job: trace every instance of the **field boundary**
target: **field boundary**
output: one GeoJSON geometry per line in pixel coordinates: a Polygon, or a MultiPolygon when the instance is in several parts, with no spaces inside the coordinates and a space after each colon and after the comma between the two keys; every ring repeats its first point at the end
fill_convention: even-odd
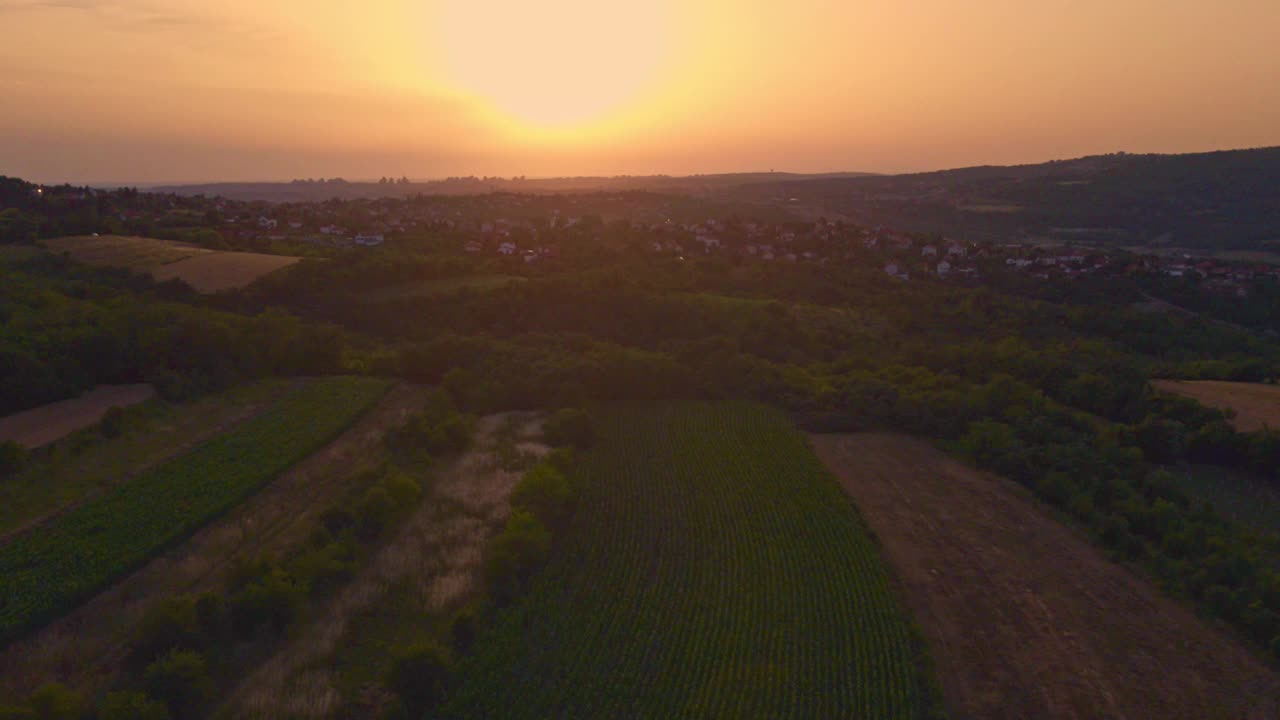
{"type": "MultiPolygon", "coordinates": [[[[16,536],[0,550],[0,598],[9,595],[0,606],[0,648],[54,620],[181,543],[247,499],[286,470],[332,441],[378,403],[393,385],[389,382],[364,378],[330,378],[329,383],[358,380],[369,385],[344,418],[314,435],[300,438],[293,452],[268,470],[247,475],[241,486],[223,494],[205,484],[203,494],[183,495],[182,507],[190,508],[191,498],[208,503],[206,508],[195,506],[195,517],[176,507],[164,509],[168,514],[151,505],[150,527],[132,528],[138,536],[119,541],[111,532],[123,533],[122,521],[110,504],[127,506],[141,501],[139,493],[162,494],[145,502],[156,502],[166,490],[164,475],[189,471],[182,465],[196,463],[194,473],[210,473],[199,453],[252,438],[273,412],[287,413],[290,401],[302,404],[330,389],[323,379],[282,399],[267,411],[227,432],[216,435],[189,451],[161,463],[126,485],[120,486],[60,517],[60,522],[46,524],[44,533],[29,532],[16,536]],[[86,537],[106,534],[103,542],[90,542],[86,537]],[[112,546],[101,546],[105,539],[115,541],[114,556],[112,546]]],[[[228,458],[230,468],[243,467],[254,458],[228,458]]],[[[201,491],[201,484],[182,489],[201,491]]]]}

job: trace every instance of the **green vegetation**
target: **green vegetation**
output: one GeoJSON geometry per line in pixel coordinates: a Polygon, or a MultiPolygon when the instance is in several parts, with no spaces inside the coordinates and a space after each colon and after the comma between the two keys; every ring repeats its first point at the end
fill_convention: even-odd
{"type": "Polygon", "coordinates": [[[415,298],[422,299],[466,291],[480,292],[501,287],[511,283],[525,282],[525,278],[517,276],[494,274],[468,275],[410,283],[367,291],[361,299],[366,302],[378,302],[396,299],[415,298]]]}
{"type": "Polygon", "coordinates": [[[1249,473],[1211,465],[1192,465],[1170,473],[1170,478],[1177,488],[1189,496],[1207,501],[1219,512],[1232,519],[1262,532],[1280,532],[1280,489],[1263,478],[1249,473]]]}
{"type": "MultiPolygon", "coordinates": [[[[7,477],[0,469],[0,534],[13,532],[23,525],[93,494],[115,487],[140,471],[221,430],[258,406],[271,403],[302,381],[282,379],[269,379],[244,384],[190,402],[172,403],[157,399],[119,412],[110,411],[97,428],[86,428],[51,446],[32,453],[21,452],[26,459],[20,470],[7,477]]],[[[6,443],[0,443],[0,463],[2,467],[6,443]]]]}
{"type": "Polygon", "coordinates": [[[919,717],[926,704],[908,625],[894,599],[879,553],[853,507],[795,429],[779,414],[754,405],[692,405],[618,412],[604,420],[597,449],[582,458],[586,487],[577,513],[529,595],[504,611],[458,670],[459,684],[441,713],[446,717],[919,717]]]}
{"type": "Polygon", "coordinates": [[[316,381],[235,429],[161,465],[105,495],[60,516],[35,531],[21,535],[0,549],[0,638],[8,639],[57,615],[242,501],[271,479],[337,435],[380,398],[390,384],[378,379],[340,377],[316,381]]]}

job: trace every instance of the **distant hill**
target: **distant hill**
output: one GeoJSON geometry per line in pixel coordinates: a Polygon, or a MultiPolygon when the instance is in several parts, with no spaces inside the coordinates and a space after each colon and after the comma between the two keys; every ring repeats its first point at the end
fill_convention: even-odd
{"type": "Polygon", "coordinates": [[[641,176],[534,178],[461,177],[419,182],[351,182],[341,179],[282,182],[216,183],[148,187],[151,192],[214,196],[248,201],[293,202],[321,201],[336,198],[344,199],[404,197],[417,194],[456,195],[483,194],[494,192],[555,193],[638,190],[686,194],[717,194],[745,184],[809,180],[826,180],[861,177],[868,174],[852,172],[817,174],[799,174],[766,172],[679,176],[641,176]]]}
{"type": "Polygon", "coordinates": [[[744,199],[809,205],[859,221],[915,231],[962,235],[973,239],[1055,241],[1097,245],[1166,248],[1280,250],[1280,147],[1181,155],[1145,155],[1117,154],[1010,167],[977,167],[908,175],[788,180],[745,184],[736,193],[744,199]]]}

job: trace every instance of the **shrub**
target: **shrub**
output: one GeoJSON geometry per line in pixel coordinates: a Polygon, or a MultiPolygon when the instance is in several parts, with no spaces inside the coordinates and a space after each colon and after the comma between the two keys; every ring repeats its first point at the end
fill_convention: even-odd
{"type": "Polygon", "coordinates": [[[552,415],[546,422],[543,429],[544,437],[548,443],[554,446],[570,446],[582,449],[590,448],[595,442],[595,430],[593,420],[586,411],[579,409],[563,409],[552,415]]]}
{"type": "Polygon", "coordinates": [[[471,651],[478,634],[478,623],[475,611],[471,608],[467,608],[457,614],[454,618],[450,628],[450,637],[454,652],[458,655],[464,655],[471,651]]]}
{"type": "Polygon", "coordinates": [[[412,716],[420,717],[444,699],[452,676],[452,669],[447,655],[443,649],[433,644],[418,644],[402,653],[395,659],[387,680],[387,686],[396,693],[412,716]]]}
{"type": "Polygon", "coordinates": [[[528,471],[512,491],[511,500],[512,506],[528,511],[547,527],[560,527],[569,514],[572,501],[572,489],[564,474],[548,463],[540,463],[528,471]]]}
{"type": "Polygon", "coordinates": [[[201,624],[195,601],[192,597],[183,595],[167,599],[149,608],[138,625],[130,655],[136,667],[144,666],[162,655],[176,649],[199,649],[202,644],[201,624]]]}
{"type": "Polygon", "coordinates": [[[148,666],[144,674],[144,681],[147,694],[165,704],[172,715],[181,718],[196,717],[210,700],[214,689],[204,656],[197,652],[175,650],[148,666]]]}
{"type": "Polygon", "coordinates": [[[18,443],[10,441],[0,442],[0,478],[10,476],[20,471],[25,464],[28,456],[27,450],[18,443]]]}
{"type": "Polygon", "coordinates": [[[166,707],[161,703],[154,701],[141,692],[115,692],[107,694],[100,706],[97,714],[98,720],[170,720],[171,716],[166,707]]]}
{"type": "Polygon", "coordinates": [[[79,695],[60,683],[48,683],[35,690],[30,697],[30,703],[35,717],[41,720],[78,720],[81,714],[82,706],[82,701],[79,695]]]}
{"type": "Polygon", "coordinates": [[[515,509],[503,531],[493,539],[486,550],[485,565],[486,578],[490,593],[496,604],[503,605],[515,600],[527,590],[537,569],[545,562],[550,550],[552,540],[550,532],[535,516],[525,511],[515,509]]]}
{"type": "Polygon", "coordinates": [[[104,437],[110,439],[116,438],[123,434],[127,418],[125,410],[118,406],[113,406],[107,410],[99,424],[99,430],[104,437]]]}
{"type": "Polygon", "coordinates": [[[230,615],[232,623],[240,634],[249,637],[265,626],[277,632],[285,630],[297,618],[301,607],[303,591],[294,580],[278,567],[271,566],[268,571],[244,585],[232,595],[230,602],[230,615]]]}

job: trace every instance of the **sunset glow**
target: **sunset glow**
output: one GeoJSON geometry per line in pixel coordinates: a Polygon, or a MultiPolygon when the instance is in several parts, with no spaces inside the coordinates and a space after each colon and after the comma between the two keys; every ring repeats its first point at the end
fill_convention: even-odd
{"type": "Polygon", "coordinates": [[[384,0],[366,3],[151,0],[0,0],[7,41],[0,49],[0,163],[8,173],[52,180],[286,179],[311,175],[365,177],[385,175],[685,173],[763,169],[905,171],[984,163],[1017,163],[1111,151],[1176,152],[1280,143],[1280,59],[1271,37],[1280,25],[1280,5],[1271,0],[1081,2],[1065,4],[797,0],[784,6],[712,0],[616,3],[581,0],[384,0]]]}

